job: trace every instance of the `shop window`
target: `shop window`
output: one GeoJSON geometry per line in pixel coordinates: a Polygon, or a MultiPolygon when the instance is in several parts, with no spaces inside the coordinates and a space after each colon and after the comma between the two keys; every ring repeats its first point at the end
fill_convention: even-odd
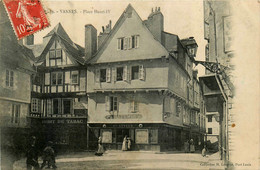
{"type": "Polygon", "coordinates": [[[212,115],[208,115],[208,122],[212,122],[212,115]]]}
{"type": "Polygon", "coordinates": [[[149,139],[150,143],[158,143],[158,129],[150,129],[149,135],[149,139]]]}
{"type": "Polygon", "coordinates": [[[101,132],[102,139],[102,143],[112,143],[112,130],[110,129],[102,129],[101,132]]]}
{"type": "Polygon", "coordinates": [[[208,134],[212,134],[212,128],[208,128],[208,134]]]}
{"type": "Polygon", "coordinates": [[[123,67],[119,67],[117,68],[116,69],[116,81],[123,81],[123,67]]]}
{"type": "Polygon", "coordinates": [[[52,85],[62,85],[63,83],[62,79],[63,81],[63,73],[61,72],[58,72],[50,74],[53,75],[51,77],[52,81],[51,79],[52,85]]]}
{"type": "Polygon", "coordinates": [[[138,144],[148,144],[148,129],[136,129],[135,132],[135,138],[136,136],[135,140],[135,143],[138,144]]]}
{"type": "Polygon", "coordinates": [[[13,87],[13,86],[14,82],[13,84],[14,80],[14,72],[9,70],[6,70],[6,87],[13,87]]]}
{"type": "Polygon", "coordinates": [[[11,123],[19,123],[20,115],[20,105],[18,104],[12,104],[12,112],[11,123]]]}

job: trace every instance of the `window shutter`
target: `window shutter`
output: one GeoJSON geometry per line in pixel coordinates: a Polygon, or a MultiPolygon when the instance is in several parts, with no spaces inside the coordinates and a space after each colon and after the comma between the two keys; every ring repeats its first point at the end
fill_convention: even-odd
{"type": "Polygon", "coordinates": [[[128,37],[128,49],[131,49],[132,47],[132,38],[130,37],[128,37]]]}
{"type": "Polygon", "coordinates": [[[126,81],[128,80],[128,70],[127,66],[124,66],[123,73],[123,80],[126,81]]]}
{"type": "Polygon", "coordinates": [[[118,41],[118,45],[117,49],[120,50],[121,50],[121,38],[119,38],[118,41]]]}
{"type": "Polygon", "coordinates": [[[135,37],[135,48],[138,48],[139,46],[139,36],[137,34],[135,37]]]}
{"type": "Polygon", "coordinates": [[[128,44],[128,38],[126,36],[124,39],[124,50],[127,50],[128,44]]]}
{"type": "Polygon", "coordinates": [[[111,82],[111,68],[107,68],[106,71],[106,82],[111,82]]]}
{"type": "Polygon", "coordinates": [[[105,106],[106,104],[105,108],[106,106],[106,111],[110,111],[111,110],[110,105],[111,107],[110,102],[110,97],[109,96],[105,96],[105,106]]]}
{"type": "Polygon", "coordinates": [[[98,82],[99,84],[100,80],[100,69],[96,69],[96,73],[95,76],[96,82],[98,82]]]}
{"type": "Polygon", "coordinates": [[[117,77],[117,72],[115,67],[113,67],[112,70],[113,81],[115,82],[117,77]]]}
{"type": "Polygon", "coordinates": [[[140,65],[139,68],[139,78],[140,80],[144,80],[145,78],[145,73],[143,65],[140,65]]]}
{"type": "Polygon", "coordinates": [[[129,82],[131,79],[131,70],[132,68],[130,66],[128,70],[127,68],[127,75],[129,82]]]}
{"type": "Polygon", "coordinates": [[[31,112],[33,112],[33,108],[34,98],[32,98],[31,101],[31,112]]]}
{"type": "Polygon", "coordinates": [[[50,73],[45,73],[45,85],[50,85],[50,73]]]}
{"type": "Polygon", "coordinates": [[[70,84],[70,79],[71,81],[70,75],[70,71],[66,71],[68,72],[65,72],[65,84],[70,84]]]}

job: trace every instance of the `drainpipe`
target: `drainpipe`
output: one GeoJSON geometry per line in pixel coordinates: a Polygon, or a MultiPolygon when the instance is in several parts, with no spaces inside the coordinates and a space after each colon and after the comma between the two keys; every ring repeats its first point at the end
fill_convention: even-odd
{"type": "Polygon", "coordinates": [[[229,156],[228,145],[228,99],[221,84],[220,85],[220,81],[217,74],[215,74],[215,77],[219,87],[221,91],[223,97],[225,101],[225,109],[226,113],[225,118],[226,118],[225,122],[226,126],[225,130],[226,136],[226,142],[225,140],[226,144],[226,148],[223,149],[225,149],[224,152],[226,152],[226,161],[229,160],[229,156]]]}

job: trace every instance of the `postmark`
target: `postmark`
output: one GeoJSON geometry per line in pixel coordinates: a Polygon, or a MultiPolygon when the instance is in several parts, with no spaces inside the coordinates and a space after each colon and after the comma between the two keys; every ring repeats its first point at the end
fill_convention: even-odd
{"type": "Polygon", "coordinates": [[[18,39],[20,39],[31,34],[32,34],[49,26],[49,22],[43,8],[41,3],[40,0],[3,0],[4,5],[6,9],[12,24],[13,28],[18,39]]]}

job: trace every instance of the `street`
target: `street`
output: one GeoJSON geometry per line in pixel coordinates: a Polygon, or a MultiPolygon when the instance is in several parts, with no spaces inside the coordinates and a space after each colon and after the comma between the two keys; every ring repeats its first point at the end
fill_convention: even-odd
{"type": "MultiPolygon", "coordinates": [[[[95,156],[93,152],[83,152],[72,154],[72,153],[60,155],[56,156],[56,164],[59,169],[72,170],[95,169],[201,169],[225,169],[221,166],[221,162],[218,158],[219,153],[212,154],[206,157],[202,157],[200,153],[180,153],[166,152],[159,153],[148,151],[129,151],[125,152],[119,151],[106,151],[104,155],[99,157],[95,156]]],[[[25,159],[22,159],[14,163],[14,170],[21,170],[26,169],[25,159]]],[[[39,164],[43,161],[39,159],[39,164]]]]}

